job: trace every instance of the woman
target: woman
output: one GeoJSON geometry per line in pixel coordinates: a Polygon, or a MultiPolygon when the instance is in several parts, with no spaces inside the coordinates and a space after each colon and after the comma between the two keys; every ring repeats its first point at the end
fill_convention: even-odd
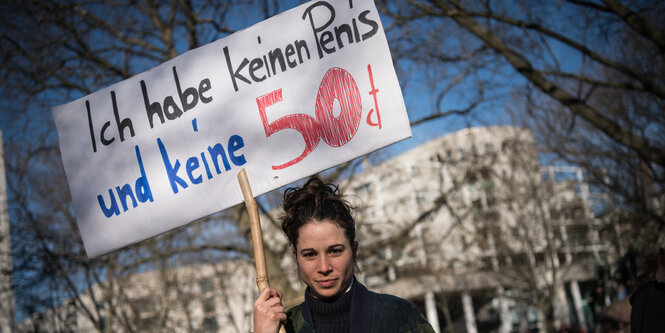
{"type": "Polygon", "coordinates": [[[290,243],[301,278],[307,286],[304,302],[285,312],[281,302],[281,294],[272,288],[266,288],[259,295],[254,305],[254,333],[277,333],[281,322],[288,332],[300,333],[311,332],[323,333],[330,332],[435,332],[419,311],[407,301],[394,296],[370,292],[354,278],[354,266],[359,245],[355,239],[355,222],[351,212],[352,207],[343,198],[335,185],[323,183],[320,179],[312,178],[301,188],[288,188],[284,195],[282,228],[290,243]]]}

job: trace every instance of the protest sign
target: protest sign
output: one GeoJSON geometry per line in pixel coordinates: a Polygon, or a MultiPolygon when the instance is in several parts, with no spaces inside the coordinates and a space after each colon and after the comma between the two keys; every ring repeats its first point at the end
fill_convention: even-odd
{"type": "Polygon", "coordinates": [[[151,237],[242,202],[242,194],[236,179],[239,169],[246,169],[254,195],[258,195],[409,137],[411,132],[402,96],[377,10],[372,0],[318,1],[304,4],[205,46],[190,51],[138,75],[67,104],[53,108],[63,160],[73,200],[79,228],[88,256],[95,257],[151,237]]]}

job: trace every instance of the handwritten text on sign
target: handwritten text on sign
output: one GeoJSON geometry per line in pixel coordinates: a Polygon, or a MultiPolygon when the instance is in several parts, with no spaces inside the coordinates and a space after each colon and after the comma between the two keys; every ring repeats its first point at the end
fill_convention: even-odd
{"type": "Polygon", "coordinates": [[[64,163],[74,202],[79,227],[88,255],[94,257],[156,235],[241,202],[243,198],[235,177],[241,167],[247,170],[253,192],[258,195],[406,138],[411,134],[404,105],[377,10],[371,0],[309,2],[230,36],[184,54],[143,73],[70,103],[53,108],[64,163]]]}

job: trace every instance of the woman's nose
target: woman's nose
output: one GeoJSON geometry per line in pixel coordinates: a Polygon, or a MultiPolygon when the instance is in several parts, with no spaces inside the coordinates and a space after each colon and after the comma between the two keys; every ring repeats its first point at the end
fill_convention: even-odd
{"type": "Polygon", "coordinates": [[[319,272],[323,274],[325,274],[329,273],[332,269],[328,258],[326,257],[328,256],[321,256],[319,262],[318,267],[317,267],[319,272]]]}

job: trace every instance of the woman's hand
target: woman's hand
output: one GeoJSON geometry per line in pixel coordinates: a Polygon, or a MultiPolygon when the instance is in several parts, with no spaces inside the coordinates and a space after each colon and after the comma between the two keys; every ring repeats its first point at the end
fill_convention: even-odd
{"type": "Polygon", "coordinates": [[[281,303],[282,294],[271,288],[266,288],[261,291],[254,304],[253,325],[254,323],[254,333],[274,333],[278,332],[280,323],[286,323],[287,318],[281,303]]]}

